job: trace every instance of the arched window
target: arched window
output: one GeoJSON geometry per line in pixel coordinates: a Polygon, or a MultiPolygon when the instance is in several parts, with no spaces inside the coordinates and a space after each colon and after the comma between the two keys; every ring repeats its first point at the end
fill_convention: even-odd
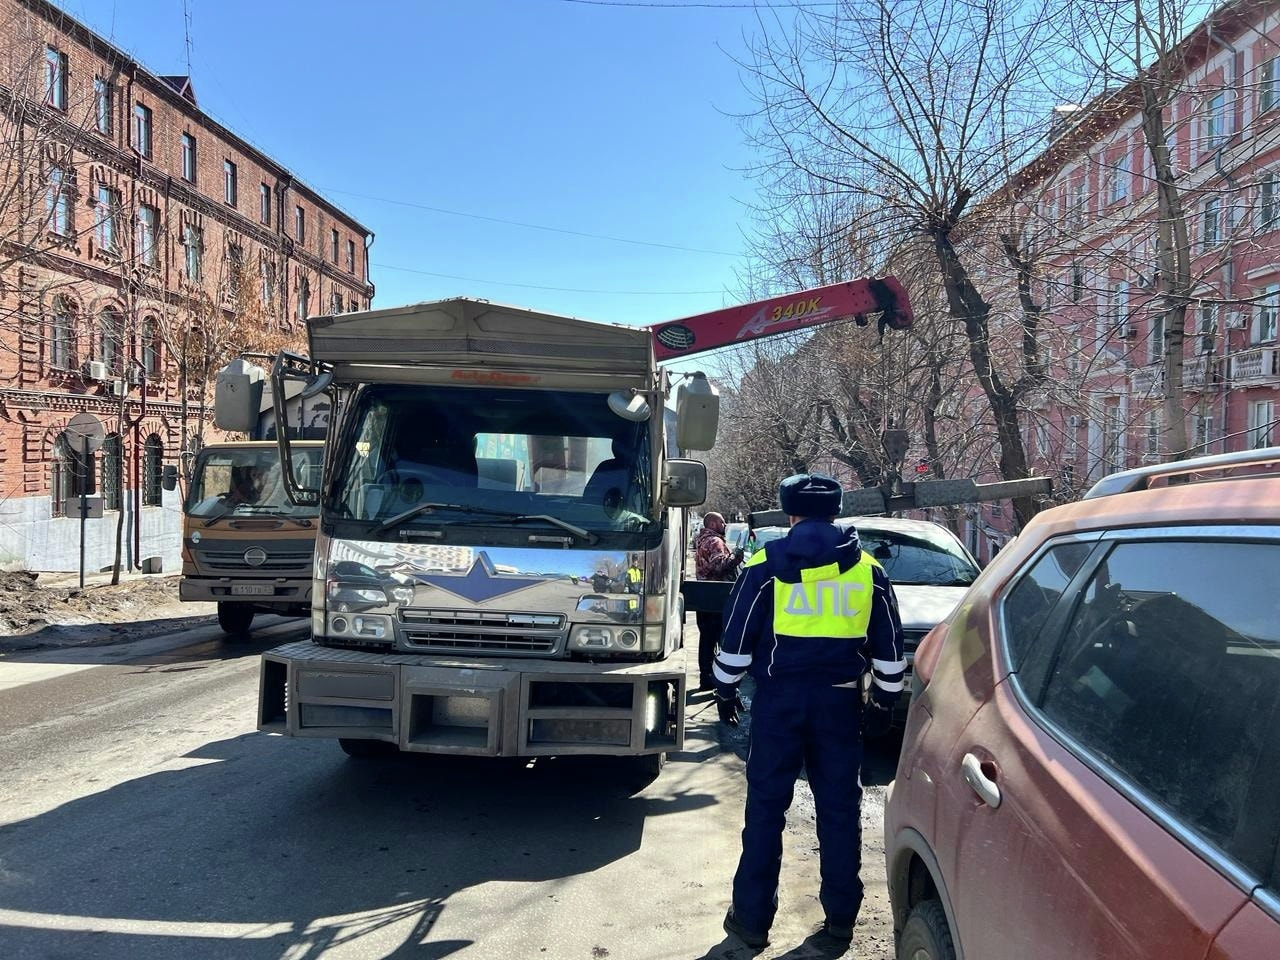
{"type": "Polygon", "coordinates": [[[146,375],[150,380],[156,378],[161,374],[162,341],[160,336],[158,320],[154,317],[148,316],[143,319],[141,326],[141,359],[146,375]]]}
{"type": "Polygon", "coordinates": [[[103,444],[102,487],[104,510],[117,510],[121,508],[123,482],[123,449],[120,434],[108,434],[103,444]]]}
{"type": "Polygon", "coordinates": [[[158,434],[150,434],[144,442],[143,467],[143,506],[160,506],[162,501],[163,444],[158,434]]]}
{"type": "Polygon", "coordinates": [[[63,370],[71,369],[75,366],[74,343],[74,317],[70,304],[64,297],[59,296],[54,298],[49,324],[48,341],[48,355],[49,365],[53,368],[63,370]]]}
{"type": "Polygon", "coordinates": [[[54,443],[51,467],[51,503],[53,516],[65,516],[68,501],[94,493],[93,452],[85,456],[83,449],[76,449],[63,432],[54,443]]]}
{"type": "Polygon", "coordinates": [[[122,315],[115,309],[107,309],[101,312],[97,350],[97,357],[106,367],[108,374],[119,374],[122,362],[124,326],[122,315]]]}
{"type": "Polygon", "coordinates": [[[309,280],[304,276],[299,280],[297,307],[297,319],[303,321],[307,319],[309,315],[309,305],[310,289],[309,280]]]}

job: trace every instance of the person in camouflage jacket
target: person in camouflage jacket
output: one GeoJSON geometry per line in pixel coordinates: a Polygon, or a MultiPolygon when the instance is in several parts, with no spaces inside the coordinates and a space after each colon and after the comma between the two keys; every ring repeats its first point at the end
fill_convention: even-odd
{"type": "MultiPolygon", "coordinates": [[[[695,540],[695,571],[698,580],[730,581],[735,579],[743,558],[743,551],[729,549],[725,539],[726,521],[719,512],[709,512],[703,516],[703,526],[695,540]]],[[[723,612],[698,611],[696,615],[699,634],[698,660],[699,664],[699,691],[712,690],[714,686],[712,671],[716,647],[719,643],[723,626],[723,612]]]]}

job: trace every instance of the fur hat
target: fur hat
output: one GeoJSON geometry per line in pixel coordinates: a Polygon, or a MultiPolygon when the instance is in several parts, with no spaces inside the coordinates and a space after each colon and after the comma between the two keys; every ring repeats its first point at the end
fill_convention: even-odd
{"type": "Polygon", "coordinates": [[[784,479],[779,486],[779,499],[782,511],[791,516],[819,518],[829,518],[839,515],[842,503],[843,491],[839,482],[832,477],[820,474],[797,474],[784,479]]]}

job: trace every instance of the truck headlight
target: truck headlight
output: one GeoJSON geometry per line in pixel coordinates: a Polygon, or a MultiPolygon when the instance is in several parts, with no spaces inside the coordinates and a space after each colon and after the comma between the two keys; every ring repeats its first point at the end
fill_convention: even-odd
{"type": "Polygon", "coordinates": [[[326,593],[330,609],[339,612],[347,612],[375,605],[383,605],[388,602],[386,592],[379,586],[333,580],[326,582],[326,593]]]}
{"type": "Polygon", "coordinates": [[[617,654],[639,653],[642,649],[640,628],[632,626],[591,624],[585,624],[574,627],[570,634],[568,649],[575,652],[617,654]]]}
{"type": "Polygon", "coordinates": [[[328,621],[328,635],[332,637],[377,641],[391,639],[393,630],[391,616],[377,614],[339,614],[330,614],[328,621]]]}

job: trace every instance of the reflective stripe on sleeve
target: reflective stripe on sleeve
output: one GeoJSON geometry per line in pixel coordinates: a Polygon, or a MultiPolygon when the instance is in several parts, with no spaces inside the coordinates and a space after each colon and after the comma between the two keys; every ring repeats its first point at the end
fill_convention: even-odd
{"type": "MultiPolygon", "coordinates": [[[[718,662],[713,665],[713,676],[719,682],[725,684],[735,684],[741,680],[746,674],[745,670],[734,673],[730,673],[722,668],[718,662]]],[[[900,682],[899,687],[902,687],[900,682]]]]}
{"type": "Polygon", "coordinates": [[[896,674],[905,671],[907,667],[907,662],[905,658],[895,661],[888,661],[872,658],[872,668],[884,674],[896,674]]]}
{"type": "Polygon", "coordinates": [[[727,667],[746,667],[750,665],[753,659],[751,654],[747,653],[729,653],[721,651],[717,651],[715,655],[715,660],[723,664],[727,667]]]}
{"type": "Polygon", "coordinates": [[[904,681],[901,679],[894,681],[886,681],[877,676],[873,676],[873,682],[875,686],[887,692],[901,692],[904,688],[904,681]]]}

